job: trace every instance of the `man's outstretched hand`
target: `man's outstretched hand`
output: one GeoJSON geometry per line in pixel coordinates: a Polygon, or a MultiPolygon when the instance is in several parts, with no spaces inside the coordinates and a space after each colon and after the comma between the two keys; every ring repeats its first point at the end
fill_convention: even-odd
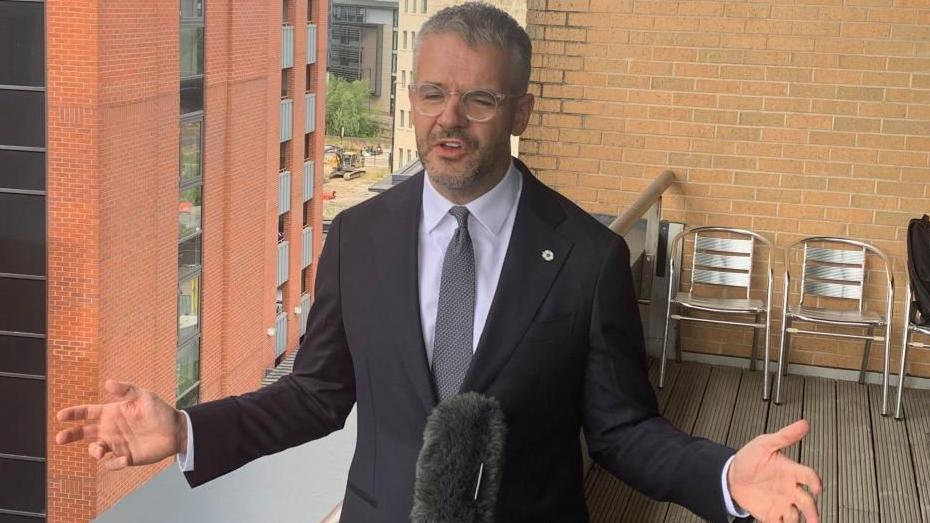
{"type": "Polygon", "coordinates": [[[819,518],[813,496],[821,494],[822,486],[819,476],[813,469],[799,464],[784,456],[781,451],[799,441],[809,432],[809,423],[805,420],[799,420],[775,433],[758,436],[738,450],[730,466],[727,479],[732,499],[743,509],[762,522],[798,522],[802,513],[807,523],[819,523],[819,518]]]}
{"type": "Polygon", "coordinates": [[[60,431],[56,436],[56,444],[66,444],[78,441],[88,441],[88,454],[102,463],[110,470],[118,470],[129,466],[151,464],[180,452],[186,452],[186,419],[184,414],[167,404],[151,391],[140,389],[129,383],[106,380],[105,389],[116,397],[117,402],[76,406],[63,409],[56,414],[59,422],[76,421],[81,425],[60,431]]]}

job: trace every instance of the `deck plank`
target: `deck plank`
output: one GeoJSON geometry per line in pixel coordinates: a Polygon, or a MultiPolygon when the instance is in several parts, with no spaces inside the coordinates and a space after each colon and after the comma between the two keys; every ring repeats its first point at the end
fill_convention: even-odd
{"type": "Polygon", "coordinates": [[[753,438],[764,432],[769,411],[769,402],[762,401],[762,392],[763,378],[761,372],[744,370],[741,373],[739,390],[726,442],[728,446],[738,449],[744,445],[753,438]]]}
{"type": "MultiPolygon", "coordinates": [[[[769,414],[765,430],[766,433],[774,433],[801,418],[804,399],[804,379],[800,376],[790,374],[783,379],[783,389],[782,402],[779,406],[772,403],[769,410],[769,414]]],[[[797,443],[783,450],[783,454],[795,461],[799,461],[800,443],[797,443]]]]}
{"type": "Polygon", "coordinates": [[[915,477],[919,500],[922,521],[930,521],[930,391],[924,390],[907,390],[904,396],[904,402],[905,422],[910,442],[911,454],[915,469],[915,477]]]}
{"type": "Polygon", "coordinates": [[[837,439],[837,416],[836,383],[832,380],[807,376],[804,380],[804,393],[803,416],[810,424],[810,432],[801,444],[800,462],[816,470],[820,476],[823,487],[822,493],[816,500],[821,521],[825,523],[836,523],[840,522],[838,510],[837,439]]]}
{"type": "Polygon", "coordinates": [[[907,523],[919,521],[920,515],[915,478],[910,453],[910,445],[907,439],[906,425],[897,421],[891,416],[880,415],[881,393],[880,386],[868,386],[868,391],[870,403],[869,410],[872,425],[880,514],[883,523],[907,523]]]}
{"type": "Polygon", "coordinates": [[[840,521],[855,523],[872,523],[880,520],[878,497],[872,442],[868,395],[865,387],[853,382],[836,381],[837,404],[842,406],[842,415],[837,415],[837,437],[838,459],[837,475],[838,487],[838,512],[840,521]]]}

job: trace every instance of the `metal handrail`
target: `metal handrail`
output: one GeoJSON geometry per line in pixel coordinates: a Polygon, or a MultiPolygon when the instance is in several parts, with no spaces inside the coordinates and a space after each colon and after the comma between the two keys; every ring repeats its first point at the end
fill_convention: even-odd
{"type": "Polygon", "coordinates": [[[667,190],[675,180],[675,173],[670,170],[665,170],[655,179],[646,188],[629,207],[628,207],[610,224],[609,228],[617,234],[622,236],[626,234],[641,217],[648,211],[650,207],[658,202],[665,190],[667,190]]]}
{"type": "Polygon", "coordinates": [[[341,500],[324,518],[320,523],[339,523],[341,516],[341,514],[343,503],[341,500]]]}

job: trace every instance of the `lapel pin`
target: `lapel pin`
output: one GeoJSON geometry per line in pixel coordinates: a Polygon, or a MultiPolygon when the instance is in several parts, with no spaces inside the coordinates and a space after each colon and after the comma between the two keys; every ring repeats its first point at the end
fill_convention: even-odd
{"type": "Polygon", "coordinates": [[[545,261],[550,262],[554,259],[554,253],[550,250],[546,249],[541,252],[542,257],[545,261]]]}

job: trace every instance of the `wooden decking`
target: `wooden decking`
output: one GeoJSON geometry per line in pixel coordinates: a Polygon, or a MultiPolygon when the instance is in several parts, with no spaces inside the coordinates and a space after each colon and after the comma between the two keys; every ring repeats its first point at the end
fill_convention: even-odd
{"type": "MultiPolygon", "coordinates": [[[[822,521],[846,523],[901,523],[930,522],[930,390],[908,390],[905,395],[905,421],[880,416],[881,389],[877,386],[819,378],[787,376],[782,405],[761,401],[762,372],[686,362],[679,364],[671,362],[666,377],[666,387],[657,392],[660,408],[666,417],[682,430],[738,448],[760,433],[774,431],[803,416],[811,422],[811,432],[802,442],[786,451],[789,456],[815,468],[823,478],[824,490],[818,501],[822,521]]],[[[636,492],[595,465],[587,475],[585,488],[592,522],[675,523],[702,521],[681,506],[654,501],[636,492]]],[[[653,363],[649,377],[655,383],[655,367],[653,363]]]]}

